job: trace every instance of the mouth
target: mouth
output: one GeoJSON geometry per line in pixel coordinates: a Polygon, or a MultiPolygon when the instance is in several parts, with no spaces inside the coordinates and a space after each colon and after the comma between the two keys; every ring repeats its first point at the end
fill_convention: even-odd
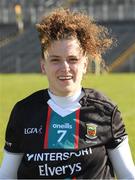
{"type": "Polygon", "coordinates": [[[68,80],[74,79],[72,78],[74,77],[70,75],[68,76],[59,76],[58,79],[63,81],[68,80]]]}

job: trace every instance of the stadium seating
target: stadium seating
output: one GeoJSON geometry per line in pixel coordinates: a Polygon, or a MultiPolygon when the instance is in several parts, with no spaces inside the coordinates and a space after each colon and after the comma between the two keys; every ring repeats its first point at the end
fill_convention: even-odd
{"type": "MultiPolygon", "coordinates": [[[[41,57],[40,45],[39,42],[38,38],[38,34],[36,31],[34,26],[31,26],[23,33],[18,36],[13,40],[6,45],[0,48],[0,55],[1,53],[0,62],[0,72],[2,73],[7,72],[5,73],[20,72],[22,73],[27,72],[40,72],[39,61],[41,57]]],[[[107,52],[104,56],[105,61],[107,65],[109,65],[125,50],[134,42],[135,42],[135,38],[134,34],[135,30],[135,23],[131,22],[106,22],[101,24],[107,27],[112,30],[112,35],[117,38],[118,42],[117,43],[117,47],[115,47],[107,52]]]]}
{"type": "Polygon", "coordinates": [[[117,42],[117,46],[112,48],[112,49],[107,52],[104,56],[104,58],[106,61],[107,65],[109,65],[123,52],[131,45],[135,42],[135,38],[134,34],[135,30],[135,23],[131,21],[132,22],[128,21],[121,22],[117,21],[119,22],[115,22],[103,23],[103,25],[104,25],[111,29],[112,33],[115,39],[116,36],[117,42]]]}
{"type": "MultiPolygon", "coordinates": [[[[38,39],[38,35],[34,27],[34,25],[39,18],[43,13],[47,13],[55,7],[64,6],[70,7],[72,9],[81,9],[85,10],[92,16],[99,20],[101,25],[104,25],[112,31],[112,35],[118,39],[117,46],[108,51],[103,57],[107,65],[109,66],[126,50],[135,42],[135,34],[134,36],[135,28],[135,0],[83,0],[46,0],[39,0],[41,1],[33,0],[29,1],[25,0],[0,0],[0,23],[5,22],[6,20],[6,24],[0,24],[0,73],[10,73],[17,72],[21,73],[30,72],[40,72],[39,61],[41,57],[40,44],[38,39]],[[19,34],[17,26],[15,20],[14,6],[16,3],[20,3],[22,7],[23,11],[24,24],[25,24],[24,32],[19,34]]],[[[135,62],[132,68],[135,72],[135,62]]],[[[121,70],[119,66],[118,71],[121,70]]]]}
{"type": "Polygon", "coordinates": [[[1,59],[0,62],[0,72],[5,72],[9,73],[16,72],[38,72],[39,70],[39,65],[38,61],[40,58],[40,47],[37,36],[37,33],[36,33],[34,28],[32,27],[31,27],[22,34],[18,36],[14,40],[10,42],[6,45],[0,48],[1,59]]]}
{"type": "Polygon", "coordinates": [[[12,36],[16,35],[18,31],[17,26],[16,24],[0,24],[0,42],[12,36]]]}

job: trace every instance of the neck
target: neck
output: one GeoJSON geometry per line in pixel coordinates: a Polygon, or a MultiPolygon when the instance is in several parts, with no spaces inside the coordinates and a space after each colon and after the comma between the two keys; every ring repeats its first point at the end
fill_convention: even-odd
{"type": "Polygon", "coordinates": [[[52,92],[51,93],[49,89],[48,92],[51,98],[54,102],[54,103],[63,108],[65,108],[69,107],[74,103],[79,101],[82,96],[82,92],[80,87],[79,91],[78,89],[75,94],[70,96],[58,96],[54,95],[52,92]]]}

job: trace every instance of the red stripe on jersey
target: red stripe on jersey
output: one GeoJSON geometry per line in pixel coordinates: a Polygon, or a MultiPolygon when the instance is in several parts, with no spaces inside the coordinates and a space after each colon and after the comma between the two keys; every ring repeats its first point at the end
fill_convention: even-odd
{"type": "Polygon", "coordinates": [[[76,177],[73,177],[72,180],[76,180],[76,177]]]}
{"type": "Polygon", "coordinates": [[[75,149],[78,149],[79,139],[79,118],[80,114],[80,110],[79,108],[76,112],[76,123],[75,136],[75,149]]]}
{"type": "Polygon", "coordinates": [[[44,149],[48,148],[48,139],[49,129],[50,121],[51,109],[49,105],[48,107],[48,112],[47,116],[46,127],[44,139],[44,149]]]}

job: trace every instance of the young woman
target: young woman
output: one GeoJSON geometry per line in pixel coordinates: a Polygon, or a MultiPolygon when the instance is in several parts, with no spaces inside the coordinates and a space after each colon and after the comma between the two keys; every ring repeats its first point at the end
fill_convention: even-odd
{"type": "Polygon", "coordinates": [[[135,179],[135,170],[128,142],[128,137],[118,107],[111,102],[107,97],[93,89],[87,89],[82,87],[81,83],[83,76],[86,72],[88,63],[88,58],[94,58],[102,55],[112,44],[112,40],[109,36],[107,29],[97,24],[87,16],[80,13],[62,9],[58,9],[46,17],[43,17],[42,21],[36,26],[39,34],[41,44],[42,56],[41,66],[42,72],[46,74],[48,79],[49,85],[47,89],[36,92],[17,103],[12,111],[6,132],[6,138],[4,150],[4,158],[1,167],[0,174],[0,178],[12,178],[25,179],[29,178],[36,179],[112,179],[116,177],[119,179],[135,179]]]}

